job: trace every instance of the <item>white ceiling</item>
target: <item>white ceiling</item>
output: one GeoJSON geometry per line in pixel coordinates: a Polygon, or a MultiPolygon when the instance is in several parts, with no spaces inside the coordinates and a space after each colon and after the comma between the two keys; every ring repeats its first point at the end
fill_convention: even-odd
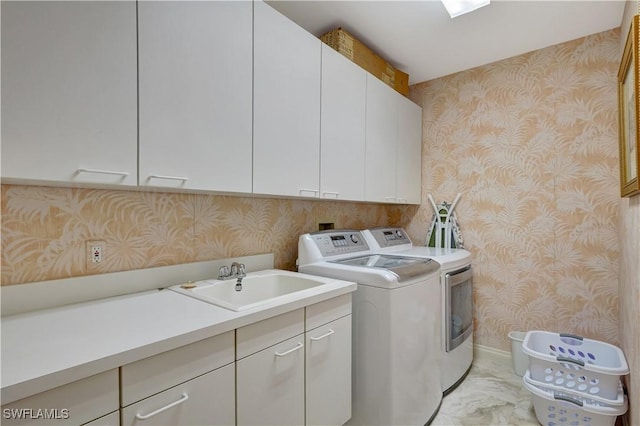
{"type": "Polygon", "coordinates": [[[363,42],[393,65],[410,75],[410,84],[414,84],[592,34],[619,27],[623,16],[625,2],[616,0],[584,1],[579,0],[557,1],[492,0],[490,5],[452,20],[439,0],[408,1],[364,1],[268,0],[268,3],[314,35],[319,36],[337,27],[342,27],[363,42]]]}

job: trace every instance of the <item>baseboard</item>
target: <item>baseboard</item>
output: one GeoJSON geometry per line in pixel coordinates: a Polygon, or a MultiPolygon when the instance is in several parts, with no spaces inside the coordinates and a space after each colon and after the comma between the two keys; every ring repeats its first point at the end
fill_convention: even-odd
{"type": "Polygon", "coordinates": [[[495,348],[477,344],[474,344],[474,357],[478,355],[481,356],[484,354],[495,356],[499,356],[511,359],[511,352],[505,351],[495,348]]]}

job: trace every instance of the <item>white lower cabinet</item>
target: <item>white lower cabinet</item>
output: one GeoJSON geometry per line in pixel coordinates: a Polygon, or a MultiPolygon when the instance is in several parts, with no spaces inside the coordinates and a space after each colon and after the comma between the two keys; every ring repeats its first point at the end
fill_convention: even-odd
{"type": "Polygon", "coordinates": [[[273,317],[120,367],[120,375],[116,368],[3,406],[2,425],[27,425],[31,424],[108,426],[193,425],[342,425],[351,418],[351,294],[347,294],[273,317]],[[43,415],[49,416],[43,423],[43,415]]]}
{"type": "Polygon", "coordinates": [[[235,421],[235,403],[233,390],[234,382],[234,365],[230,364],[186,382],[124,408],[122,412],[122,425],[191,425],[195,426],[206,425],[233,425],[235,421]]]}
{"type": "Polygon", "coordinates": [[[117,413],[118,407],[118,369],[113,369],[10,403],[2,406],[2,425],[82,425],[113,412],[117,413]]]}
{"type": "Polygon", "coordinates": [[[305,365],[306,425],[342,425],[351,418],[352,387],[351,383],[352,353],[352,313],[351,293],[321,302],[306,307],[306,360],[305,365]]]}
{"type": "Polygon", "coordinates": [[[342,425],[351,418],[351,344],[352,316],[348,315],[306,333],[306,363],[305,367],[306,385],[306,425],[342,425]]]}
{"type": "Polygon", "coordinates": [[[237,365],[238,425],[304,425],[304,334],[292,338],[237,361],[237,365]]]}
{"type": "Polygon", "coordinates": [[[308,306],[304,309],[285,314],[238,329],[237,336],[236,384],[237,388],[237,425],[342,425],[351,418],[351,295],[347,294],[308,306]]]}
{"type": "Polygon", "coordinates": [[[300,425],[304,423],[304,309],[299,309],[237,329],[236,334],[237,343],[236,360],[237,425],[300,425]]]}

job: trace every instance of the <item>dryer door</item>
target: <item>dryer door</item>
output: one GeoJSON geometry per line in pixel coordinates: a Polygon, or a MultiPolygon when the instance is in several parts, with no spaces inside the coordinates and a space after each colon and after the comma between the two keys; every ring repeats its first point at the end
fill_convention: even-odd
{"type": "Polygon", "coordinates": [[[446,342],[446,351],[448,352],[454,349],[461,344],[473,331],[473,280],[471,267],[462,269],[445,274],[445,320],[446,342]]]}

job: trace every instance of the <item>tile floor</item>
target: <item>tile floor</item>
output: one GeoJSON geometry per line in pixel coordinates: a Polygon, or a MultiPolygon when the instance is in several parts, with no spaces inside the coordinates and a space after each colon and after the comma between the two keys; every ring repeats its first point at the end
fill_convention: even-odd
{"type": "Polygon", "coordinates": [[[442,404],[438,413],[431,424],[435,426],[456,426],[471,425],[478,426],[509,425],[528,426],[539,425],[534,413],[530,394],[522,384],[522,378],[513,373],[511,358],[498,353],[480,350],[475,352],[473,365],[465,380],[456,388],[443,398],[442,404]]]}

